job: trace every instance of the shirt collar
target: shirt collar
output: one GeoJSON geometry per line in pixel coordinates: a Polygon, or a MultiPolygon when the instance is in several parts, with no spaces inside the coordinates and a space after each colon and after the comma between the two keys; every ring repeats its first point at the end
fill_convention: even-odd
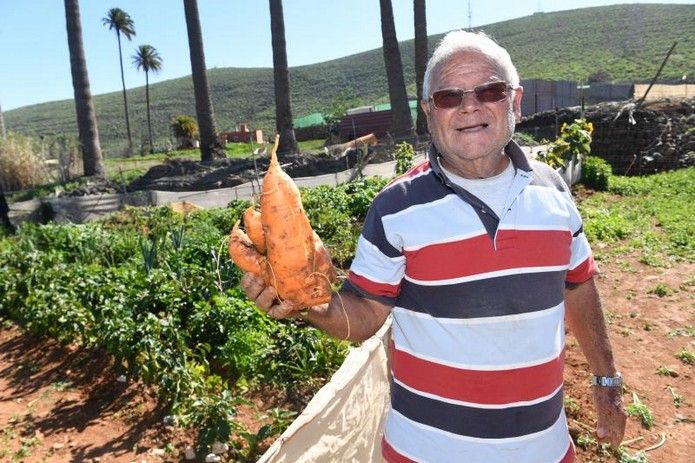
{"type": "MultiPolygon", "coordinates": [[[[527,172],[533,171],[526,155],[520,147],[514,140],[510,140],[504,149],[505,153],[510,159],[515,168],[527,172]]],[[[437,159],[441,155],[433,143],[430,143],[427,154],[431,168],[439,178],[443,180],[447,178],[444,172],[443,172],[437,159]]]]}

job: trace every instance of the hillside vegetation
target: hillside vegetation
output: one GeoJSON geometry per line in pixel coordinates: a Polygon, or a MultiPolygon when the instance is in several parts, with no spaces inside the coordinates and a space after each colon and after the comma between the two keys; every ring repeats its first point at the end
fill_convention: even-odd
{"type": "MultiPolygon", "coordinates": [[[[596,71],[606,71],[614,81],[646,81],[654,75],[667,51],[675,40],[678,44],[662,73],[661,79],[678,80],[684,75],[692,75],[692,64],[695,60],[695,5],[653,5],[635,4],[589,8],[553,13],[543,13],[485,26],[480,29],[491,35],[510,51],[522,78],[585,80],[596,71]]],[[[292,68],[290,73],[294,117],[299,117],[315,111],[325,111],[340,100],[356,105],[388,102],[388,92],[381,48],[321,63],[292,68]]],[[[209,78],[218,127],[221,131],[231,130],[241,121],[268,132],[274,131],[274,105],[272,68],[226,68],[209,70],[209,78]]],[[[24,107],[5,113],[6,124],[10,130],[28,134],[52,136],[77,133],[72,99],[24,107]]],[[[169,122],[177,114],[196,114],[191,77],[185,77],[151,85],[153,124],[157,148],[163,148],[170,138],[169,122]]],[[[125,146],[126,138],[120,91],[94,97],[101,140],[106,155],[118,155],[125,146]]],[[[146,116],[143,87],[128,90],[134,139],[144,138],[146,133],[146,116]]],[[[411,39],[400,43],[408,94],[415,97],[413,43],[411,39]]],[[[442,36],[433,34],[430,38],[430,51],[442,36]]]]}

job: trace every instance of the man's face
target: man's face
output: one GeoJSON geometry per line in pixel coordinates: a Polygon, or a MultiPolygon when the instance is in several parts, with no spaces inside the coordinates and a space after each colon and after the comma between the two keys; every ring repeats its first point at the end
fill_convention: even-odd
{"type": "MultiPolygon", "coordinates": [[[[499,155],[512,137],[515,123],[520,119],[520,106],[523,89],[519,86],[514,93],[501,101],[481,104],[473,93],[466,93],[460,105],[454,108],[435,108],[431,100],[420,102],[427,117],[429,131],[436,147],[448,161],[457,164],[499,155]]],[[[501,70],[483,55],[476,52],[462,52],[454,55],[440,67],[433,80],[430,93],[444,89],[457,88],[469,91],[482,84],[507,80],[501,70]]],[[[431,94],[423,96],[428,99],[431,94]]]]}

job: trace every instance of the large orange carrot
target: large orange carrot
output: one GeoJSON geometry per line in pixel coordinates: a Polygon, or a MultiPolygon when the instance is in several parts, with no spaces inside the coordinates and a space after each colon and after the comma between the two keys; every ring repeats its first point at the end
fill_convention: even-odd
{"type": "Polygon", "coordinates": [[[268,285],[275,287],[281,300],[289,300],[298,308],[312,306],[328,302],[331,296],[331,283],[336,279],[335,271],[327,251],[317,234],[312,230],[302,205],[299,189],[289,176],[281,169],[277,157],[277,148],[280,137],[276,137],[275,147],[272,152],[270,165],[263,181],[260,203],[260,222],[262,226],[262,234],[257,227],[257,212],[248,209],[244,215],[244,224],[248,235],[235,226],[230,236],[229,251],[232,258],[241,268],[262,277],[268,285]]]}

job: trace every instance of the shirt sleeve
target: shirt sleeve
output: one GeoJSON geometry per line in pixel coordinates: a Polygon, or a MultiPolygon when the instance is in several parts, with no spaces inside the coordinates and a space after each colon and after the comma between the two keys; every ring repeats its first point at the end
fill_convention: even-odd
{"type": "Polygon", "coordinates": [[[377,300],[393,306],[400,291],[401,282],[405,271],[405,257],[402,252],[402,247],[397,243],[393,243],[389,241],[383,224],[382,215],[379,211],[379,202],[381,198],[377,197],[371,207],[367,215],[362,233],[358,240],[355,257],[350,268],[348,279],[346,283],[347,289],[365,297],[377,300]]]}
{"type": "Polygon", "coordinates": [[[570,213],[570,219],[572,234],[570,265],[566,277],[566,283],[571,284],[580,284],[588,280],[600,271],[599,270],[594,258],[587,238],[583,229],[583,222],[579,213],[574,203],[570,201],[569,205],[570,213]]]}

